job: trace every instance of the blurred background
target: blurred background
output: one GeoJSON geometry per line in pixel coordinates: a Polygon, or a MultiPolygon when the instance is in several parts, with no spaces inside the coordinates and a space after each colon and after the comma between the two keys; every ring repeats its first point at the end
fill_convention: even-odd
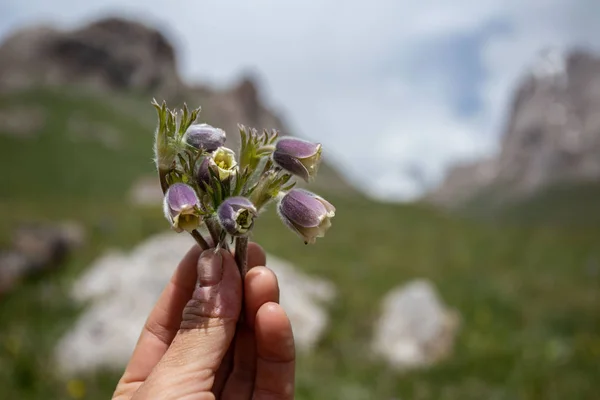
{"type": "Polygon", "coordinates": [[[157,121],[151,98],[177,105],[202,106],[201,121],[224,128],[234,147],[238,123],[302,137],[324,144],[324,166],[312,188],[338,207],[331,231],[314,246],[305,246],[270,213],[259,219],[254,238],[264,246],[282,287],[282,304],[291,317],[299,350],[297,399],[596,399],[600,390],[600,25],[600,4],[597,0],[359,1],[155,1],[0,0],[0,355],[0,386],[3,399],[109,399],[145,318],[180,257],[192,243],[187,236],[170,233],[160,211],[161,196],[152,161],[153,130],[157,121]]]}

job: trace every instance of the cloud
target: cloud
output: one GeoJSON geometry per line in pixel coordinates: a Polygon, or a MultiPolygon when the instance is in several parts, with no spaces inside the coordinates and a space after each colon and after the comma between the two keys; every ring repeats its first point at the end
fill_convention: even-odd
{"type": "Polygon", "coordinates": [[[422,0],[418,2],[390,0],[368,2],[353,0],[342,2],[331,0],[178,1],[131,0],[126,3],[114,0],[66,1],[29,0],[26,5],[15,2],[3,14],[5,31],[21,24],[48,20],[71,26],[103,14],[119,12],[164,27],[179,49],[182,73],[190,79],[209,79],[219,84],[227,84],[241,72],[250,69],[258,71],[263,80],[267,99],[285,112],[294,132],[324,143],[326,155],[339,162],[351,180],[358,183],[374,196],[379,198],[412,199],[440,180],[447,166],[461,159],[478,157],[495,151],[513,88],[541,49],[551,46],[561,49],[576,45],[592,46],[600,31],[593,16],[600,14],[597,0],[490,0],[468,1],[422,0]]]}

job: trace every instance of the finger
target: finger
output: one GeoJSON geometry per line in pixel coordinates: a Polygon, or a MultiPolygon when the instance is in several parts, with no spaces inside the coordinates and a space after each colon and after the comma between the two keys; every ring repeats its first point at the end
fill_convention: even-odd
{"type": "Polygon", "coordinates": [[[262,266],[266,265],[266,255],[264,251],[261,246],[255,243],[249,243],[248,248],[247,255],[247,259],[248,267],[251,268],[258,266],[262,266]]]}
{"type": "Polygon", "coordinates": [[[232,400],[246,400],[251,398],[254,384],[255,368],[255,342],[254,333],[245,325],[239,327],[232,345],[233,355],[231,369],[223,386],[219,396],[215,391],[217,398],[232,400]],[[240,364],[248,365],[248,367],[240,368],[240,364]]]}
{"type": "Polygon", "coordinates": [[[256,372],[253,399],[258,400],[264,399],[275,400],[282,400],[293,399],[294,393],[295,349],[293,335],[290,321],[281,306],[275,303],[267,303],[260,307],[256,317],[255,328],[257,357],[256,372]]]}
{"type": "Polygon", "coordinates": [[[245,293],[247,323],[238,330],[235,341],[234,366],[224,388],[222,398],[230,400],[251,398],[256,374],[256,350],[255,335],[253,330],[256,314],[262,305],[271,302],[275,303],[279,301],[279,290],[276,275],[266,267],[256,267],[248,271],[245,281],[245,293]]]}
{"type": "MultiPolygon", "coordinates": [[[[243,328],[238,327],[238,331],[233,343],[225,356],[216,374],[215,381],[213,388],[213,393],[219,398],[230,375],[233,368],[234,352],[234,348],[244,347],[248,345],[254,346],[254,341],[253,334],[250,340],[251,344],[236,344],[241,338],[247,336],[243,332],[243,328]]],[[[257,243],[248,243],[247,259],[249,270],[260,265],[265,265],[266,257],[264,250],[257,243]]],[[[248,275],[253,276],[250,273],[248,275]]],[[[255,308],[257,310],[259,306],[255,308]]]]}
{"type": "Polygon", "coordinates": [[[234,259],[230,253],[222,249],[217,252],[210,250],[203,252],[198,263],[198,283],[191,298],[183,310],[180,328],[171,345],[145,382],[139,389],[133,398],[156,398],[165,399],[196,398],[206,395],[210,395],[216,372],[234,336],[241,305],[241,280],[234,259]]]}
{"type": "Polygon", "coordinates": [[[252,269],[247,273],[245,281],[245,291],[246,313],[247,323],[250,328],[254,329],[256,316],[262,305],[269,302],[279,303],[279,287],[277,278],[274,272],[268,268],[263,266],[259,266],[252,269]]]}
{"type": "Polygon", "coordinates": [[[178,331],[182,312],[187,302],[191,297],[195,286],[197,274],[196,269],[201,250],[198,246],[194,246],[186,254],[176,269],[170,281],[165,288],[145,324],[130,360],[114,394],[115,399],[129,399],[147,377],[158,362],[163,356],[178,331]]]}
{"type": "Polygon", "coordinates": [[[235,344],[239,330],[239,325],[238,328],[238,332],[236,332],[235,336],[222,361],[215,375],[215,379],[213,384],[212,391],[217,399],[221,398],[221,394],[228,378],[231,373],[233,369],[234,352],[235,344]]]}

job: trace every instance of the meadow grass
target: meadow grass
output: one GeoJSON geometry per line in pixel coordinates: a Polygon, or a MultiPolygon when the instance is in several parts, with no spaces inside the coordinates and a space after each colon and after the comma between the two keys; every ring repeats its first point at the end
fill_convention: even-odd
{"type": "MultiPolygon", "coordinates": [[[[268,252],[291,261],[308,273],[326,278],[336,285],[337,297],[330,307],[331,325],[313,353],[300,356],[298,366],[297,399],[558,399],[594,399],[600,390],[600,228],[594,224],[568,226],[543,223],[484,222],[448,215],[424,205],[379,204],[358,195],[323,193],[338,208],[333,227],[315,246],[306,246],[282,226],[272,210],[258,221],[254,237],[268,252]],[[461,315],[461,327],[452,357],[434,367],[409,373],[397,373],[370,355],[369,346],[373,325],[379,315],[379,303],[388,290],[416,278],[431,279],[444,301],[461,315]]],[[[88,231],[88,242],[59,269],[28,281],[0,300],[0,399],[109,399],[119,374],[106,371],[80,378],[84,393],[68,390],[75,384],[57,375],[51,353],[58,338],[67,331],[82,309],[67,297],[69,285],[96,257],[109,247],[128,249],[150,235],[167,229],[159,208],[136,208],[126,199],[133,180],[153,173],[151,153],[154,116],[151,109],[131,115],[120,104],[133,104],[141,111],[147,99],[128,96],[114,98],[71,90],[38,90],[0,98],[0,109],[37,106],[47,110],[46,124],[36,139],[22,139],[0,134],[0,242],[9,245],[10,231],[23,221],[72,219],[81,222],[88,231]],[[94,140],[74,142],[68,137],[68,119],[73,112],[114,127],[122,137],[120,149],[112,149],[94,140]]]]}

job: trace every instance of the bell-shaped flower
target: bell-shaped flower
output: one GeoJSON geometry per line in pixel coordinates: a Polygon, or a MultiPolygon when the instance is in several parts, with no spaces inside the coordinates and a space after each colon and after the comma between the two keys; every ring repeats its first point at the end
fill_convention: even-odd
{"type": "Polygon", "coordinates": [[[236,175],[238,166],[235,157],[235,153],[231,149],[224,147],[220,147],[214,151],[209,159],[209,166],[213,168],[217,171],[220,180],[224,180],[230,177],[236,175]]]}
{"type": "Polygon", "coordinates": [[[204,150],[208,152],[212,152],[224,145],[226,138],[225,131],[207,124],[194,124],[189,126],[185,133],[183,138],[184,142],[195,148],[204,150]]]}
{"type": "Polygon", "coordinates": [[[318,237],[323,237],[325,233],[331,226],[331,218],[335,216],[335,207],[323,198],[317,195],[302,189],[293,189],[285,194],[281,200],[278,207],[278,212],[283,222],[303,239],[305,243],[314,243],[318,237]]]}
{"type": "Polygon", "coordinates": [[[201,161],[197,170],[196,171],[196,180],[200,188],[203,189],[205,184],[210,186],[211,176],[209,169],[211,164],[211,159],[207,157],[201,161]]]}
{"type": "Polygon", "coordinates": [[[294,175],[299,176],[307,182],[315,177],[317,172],[321,156],[321,144],[310,142],[295,138],[282,138],[277,142],[272,156],[273,160],[278,166],[294,175]]]}
{"type": "Polygon", "coordinates": [[[244,236],[251,230],[254,224],[254,220],[257,215],[257,210],[250,200],[244,197],[229,197],[219,207],[217,211],[217,216],[220,224],[227,233],[233,236],[244,236]]]}
{"type": "Polygon", "coordinates": [[[175,183],[168,188],[164,198],[163,208],[165,216],[171,224],[174,230],[181,232],[184,230],[190,232],[199,227],[201,221],[201,217],[198,213],[198,207],[200,207],[200,201],[194,189],[189,185],[182,183],[175,183]]]}

